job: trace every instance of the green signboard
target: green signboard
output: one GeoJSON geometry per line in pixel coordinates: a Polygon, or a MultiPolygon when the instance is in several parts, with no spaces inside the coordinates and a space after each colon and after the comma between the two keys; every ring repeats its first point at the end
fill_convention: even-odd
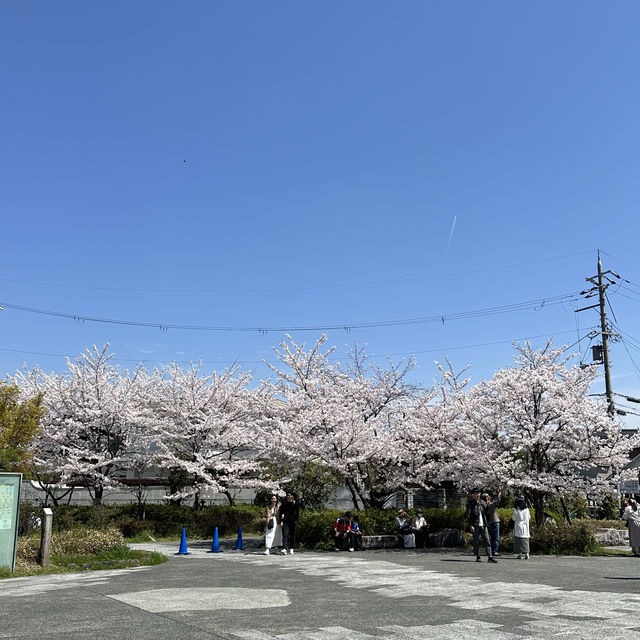
{"type": "Polygon", "coordinates": [[[0,473],[0,567],[8,567],[13,571],[15,568],[15,561],[18,525],[20,498],[20,493],[22,474],[18,473],[0,473]]]}

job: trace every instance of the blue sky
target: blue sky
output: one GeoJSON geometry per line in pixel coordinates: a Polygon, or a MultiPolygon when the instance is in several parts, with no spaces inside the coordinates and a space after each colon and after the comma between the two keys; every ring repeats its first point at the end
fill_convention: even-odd
{"type": "MultiPolygon", "coordinates": [[[[413,379],[429,385],[435,376],[433,361],[449,356],[458,368],[470,363],[475,380],[511,363],[511,340],[533,336],[571,345],[599,321],[595,310],[574,314],[578,302],[538,305],[536,309],[448,320],[446,315],[545,299],[582,290],[596,270],[596,248],[603,249],[603,264],[630,281],[609,297],[626,342],[612,345],[614,389],[640,397],[640,337],[640,265],[638,261],[640,173],[640,40],[637,36],[640,10],[638,3],[374,2],[340,3],[262,2],[4,3],[0,9],[1,87],[0,204],[4,229],[0,266],[0,302],[85,316],[174,324],[264,328],[342,325],[445,315],[445,322],[328,331],[339,355],[356,339],[377,356],[415,353],[420,366],[413,379]]],[[[261,362],[284,337],[281,331],[193,331],[101,324],[6,309],[0,312],[0,372],[10,373],[25,364],[59,370],[87,345],[109,342],[123,365],[202,359],[217,369],[236,359],[262,377],[268,374],[261,362]]],[[[321,331],[296,332],[294,338],[312,343],[321,331]]]]}

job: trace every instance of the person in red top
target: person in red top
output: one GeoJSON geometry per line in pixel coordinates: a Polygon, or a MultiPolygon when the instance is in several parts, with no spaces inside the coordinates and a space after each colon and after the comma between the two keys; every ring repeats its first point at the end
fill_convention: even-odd
{"type": "Polygon", "coordinates": [[[351,552],[355,551],[351,532],[351,522],[352,514],[347,511],[344,515],[337,519],[333,526],[334,533],[335,547],[335,551],[345,550],[347,549],[351,552]]]}

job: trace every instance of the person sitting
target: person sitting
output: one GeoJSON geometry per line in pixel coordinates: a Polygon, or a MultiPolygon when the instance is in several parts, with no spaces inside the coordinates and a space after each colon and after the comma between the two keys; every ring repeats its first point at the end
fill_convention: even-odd
{"type": "Polygon", "coordinates": [[[358,516],[353,516],[351,523],[351,533],[352,537],[353,545],[356,551],[364,551],[362,536],[362,532],[359,525],[359,520],[358,516]]]}
{"type": "Polygon", "coordinates": [[[395,521],[395,531],[401,542],[404,548],[415,548],[415,536],[411,529],[409,521],[407,519],[407,513],[402,509],[398,511],[398,516],[395,521]]]}
{"type": "Polygon", "coordinates": [[[345,514],[337,519],[333,526],[335,546],[335,550],[339,551],[348,549],[350,552],[354,552],[353,537],[351,533],[352,524],[351,520],[352,516],[351,512],[346,512],[345,514]]]}
{"type": "Polygon", "coordinates": [[[424,517],[421,509],[417,509],[415,517],[411,519],[410,526],[411,531],[415,536],[416,547],[421,548],[425,548],[428,538],[429,526],[424,517]]]}

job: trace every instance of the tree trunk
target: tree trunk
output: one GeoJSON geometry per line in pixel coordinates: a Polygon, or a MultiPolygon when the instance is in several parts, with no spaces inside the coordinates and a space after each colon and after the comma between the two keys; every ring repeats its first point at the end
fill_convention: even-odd
{"type": "Polygon", "coordinates": [[[228,501],[230,506],[235,506],[235,502],[232,495],[228,489],[223,492],[226,497],[228,501]]]}
{"type": "Polygon", "coordinates": [[[543,526],[545,520],[544,511],[544,503],[545,493],[535,491],[532,495],[532,499],[533,505],[535,512],[535,521],[537,526],[539,527],[543,526]]]}
{"type": "Polygon", "coordinates": [[[560,495],[560,502],[563,510],[563,514],[567,523],[567,524],[571,524],[571,519],[570,512],[565,502],[564,498],[560,495]]]}
{"type": "Polygon", "coordinates": [[[94,487],[94,493],[92,497],[93,506],[102,506],[102,500],[104,491],[104,487],[101,485],[94,487]]]}
{"type": "Polygon", "coordinates": [[[371,508],[372,506],[371,502],[371,498],[366,496],[360,489],[356,483],[354,486],[357,495],[361,504],[362,504],[362,508],[367,509],[371,508]]]}
{"type": "Polygon", "coordinates": [[[384,504],[388,494],[379,489],[370,489],[369,494],[369,508],[380,509],[384,509],[384,504]]]}
{"type": "Polygon", "coordinates": [[[358,510],[359,508],[358,496],[356,491],[355,486],[352,480],[347,478],[346,481],[346,485],[350,491],[353,504],[355,510],[358,510]]]}

